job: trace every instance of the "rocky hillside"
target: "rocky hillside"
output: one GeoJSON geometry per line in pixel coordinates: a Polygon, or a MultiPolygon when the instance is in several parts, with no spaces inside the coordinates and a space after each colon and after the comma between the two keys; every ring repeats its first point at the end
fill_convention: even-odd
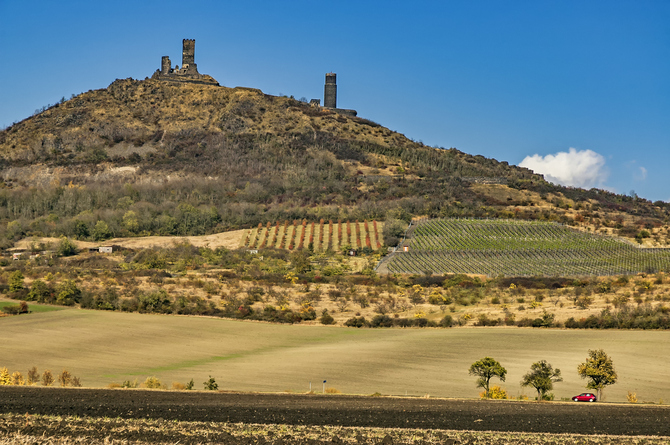
{"type": "Polygon", "coordinates": [[[124,79],[113,82],[107,89],[90,91],[53,106],[0,132],[0,236],[5,246],[23,237],[69,235],[83,239],[144,235],[196,235],[255,226],[259,223],[303,219],[317,222],[320,218],[350,220],[463,216],[555,220],[594,231],[614,233],[651,245],[667,245],[670,205],[594,190],[570,189],[549,184],[529,170],[451,149],[424,146],[369,120],[347,116],[289,98],[266,95],[259,90],[161,81],[124,79]]]}

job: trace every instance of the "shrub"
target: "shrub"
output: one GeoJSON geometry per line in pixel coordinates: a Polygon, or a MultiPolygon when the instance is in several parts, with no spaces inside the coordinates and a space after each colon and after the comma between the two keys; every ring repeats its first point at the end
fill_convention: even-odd
{"type": "Polygon", "coordinates": [[[208,380],[204,382],[204,389],[214,391],[218,390],[218,385],[213,377],[210,375],[208,380]]]}
{"type": "Polygon", "coordinates": [[[370,323],[371,327],[391,327],[393,326],[393,322],[391,318],[389,316],[385,315],[376,315],[371,321],[370,323]]]}
{"type": "Polygon", "coordinates": [[[174,390],[184,390],[186,389],[186,385],[182,384],[184,383],[176,382],[172,382],[171,389],[174,390]]]}
{"type": "Polygon", "coordinates": [[[10,315],[18,315],[22,313],[22,309],[21,305],[17,304],[15,305],[11,305],[3,306],[2,308],[2,312],[3,312],[10,315]]]}
{"type": "Polygon", "coordinates": [[[636,393],[629,391],[627,393],[627,401],[630,403],[637,403],[638,401],[636,393]]]}
{"type": "Polygon", "coordinates": [[[49,386],[53,385],[54,381],[54,378],[50,370],[45,370],[42,375],[42,385],[45,386],[49,386]]]}
{"type": "Polygon", "coordinates": [[[591,296],[583,295],[577,298],[575,302],[578,307],[582,309],[586,309],[593,303],[593,299],[591,296]]]}
{"type": "Polygon", "coordinates": [[[121,387],[126,388],[135,388],[139,387],[138,382],[136,378],[134,381],[127,380],[122,383],[121,387]]]}
{"type": "Polygon", "coordinates": [[[184,390],[193,390],[194,386],[194,381],[192,378],[185,386],[184,390]]]}
{"type": "Polygon", "coordinates": [[[143,384],[144,388],[155,389],[164,389],[166,388],[158,378],[154,376],[152,376],[147,378],[143,384]]]}
{"type": "Polygon", "coordinates": [[[80,387],[82,386],[81,382],[79,378],[75,376],[72,376],[71,382],[71,386],[74,387],[80,387]]]}
{"type": "Polygon", "coordinates": [[[345,326],[352,327],[360,328],[363,327],[368,327],[370,326],[370,322],[364,317],[353,317],[344,322],[345,326]]]}
{"type": "Polygon", "coordinates": [[[500,318],[495,319],[491,318],[490,318],[485,314],[480,314],[477,321],[475,322],[475,326],[496,326],[502,323],[500,318]]]}
{"type": "Polygon", "coordinates": [[[335,323],[335,321],[333,317],[328,313],[327,309],[322,310],[322,314],[319,319],[320,323],[326,325],[331,325],[335,323]]]}
{"type": "Polygon", "coordinates": [[[341,392],[341,391],[335,388],[326,388],[325,391],[325,393],[332,394],[340,394],[341,392]]]}
{"type": "Polygon", "coordinates": [[[452,316],[447,314],[440,320],[439,325],[441,327],[452,327],[454,323],[453,320],[452,316]]]}
{"type": "MultiPolygon", "coordinates": [[[[493,399],[507,399],[509,398],[507,393],[506,390],[497,385],[494,385],[490,387],[489,392],[489,396],[488,398],[493,399]]],[[[485,399],[487,398],[486,395],[486,391],[484,391],[479,394],[480,398],[485,399]]]]}

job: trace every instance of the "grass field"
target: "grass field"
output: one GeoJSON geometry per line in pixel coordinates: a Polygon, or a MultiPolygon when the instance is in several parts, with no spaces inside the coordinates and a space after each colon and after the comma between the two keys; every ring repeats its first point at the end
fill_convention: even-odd
{"type": "MultiPolygon", "coordinates": [[[[28,306],[30,312],[35,313],[58,311],[62,310],[65,308],[56,306],[35,304],[29,304],[28,306]]],[[[19,302],[13,301],[0,301],[0,310],[6,306],[15,306],[19,304],[19,302]]]]}
{"type": "Polygon", "coordinates": [[[533,362],[542,359],[563,370],[564,382],[557,384],[555,394],[558,399],[583,392],[585,383],[576,374],[576,366],[584,360],[588,349],[603,348],[612,356],[619,375],[619,383],[606,390],[607,401],[625,402],[627,390],[636,392],[640,401],[670,401],[670,389],[666,380],[670,345],[667,331],[590,331],[505,328],[404,329],[358,329],[312,326],[292,326],[205,318],[115,313],[70,309],[0,319],[0,330],[3,334],[0,358],[0,366],[25,373],[32,366],[57,372],[65,368],[81,379],[84,386],[104,386],[110,383],[156,376],[169,386],[173,381],[186,382],[193,378],[198,389],[209,375],[215,377],[221,389],[252,391],[307,391],[311,380],[313,390],[322,390],[322,381],[346,393],[370,394],[376,392],[385,394],[450,397],[477,397],[478,391],[467,371],[471,363],[487,355],[493,356],[508,369],[507,383],[502,384],[511,395],[533,394],[532,390],[519,388],[519,381],[533,362]]]}

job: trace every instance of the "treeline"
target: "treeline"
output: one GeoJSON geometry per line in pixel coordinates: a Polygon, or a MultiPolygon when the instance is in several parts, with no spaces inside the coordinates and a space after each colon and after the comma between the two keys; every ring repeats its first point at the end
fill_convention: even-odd
{"type": "Polygon", "coordinates": [[[598,315],[591,315],[588,317],[577,320],[572,317],[565,322],[565,328],[592,329],[670,329],[670,308],[664,305],[654,306],[647,304],[642,304],[637,306],[624,305],[616,309],[605,309],[598,315]]]}

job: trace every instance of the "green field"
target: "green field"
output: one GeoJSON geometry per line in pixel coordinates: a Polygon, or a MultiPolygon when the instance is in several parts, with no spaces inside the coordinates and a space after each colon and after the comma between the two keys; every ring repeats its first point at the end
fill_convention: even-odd
{"type": "Polygon", "coordinates": [[[316,326],[295,326],[192,317],[149,315],[69,309],[0,319],[0,330],[3,334],[0,365],[25,373],[32,366],[57,372],[65,368],[80,378],[85,386],[104,386],[110,383],[156,376],[169,386],[173,381],[186,382],[193,377],[199,389],[210,374],[217,379],[220,389],[252,391],[307,391],[311,380],[314,389],[321,390],[323,380],[343,392],[365,394],[426,395],[445,397],[477,397],[478,391],[467,371],[470,364],[486,355],[496,357],[508,370],[507,382],[503,385],[511,395],[532,394],[532,390],[519,388],[519,382],[533,361],[545,359],[563,371],[565,381],[556,385],[556,398],[567,397],[584,391],[584,382],[576,375],[576,366],[585,358],[588,349],[603,348],[612,356],[620,378],[619,383],[606,390],[607,401],[625,401],[627,390],[636,392],[640,401],[670,402],[670,388],[667,383],[670,348],[667,331],[592,331],[503,328],[403,329],[362,329],[316,326]]]}
{"type": "MultiPolygon", "coordinates": [[[[28,306],[30,313],[39,313],[44,312],[59,311],[65,309],[62,307],[47,305],[33,304],[29,304],[28,306]]],[[[0,301],[0,310],[6,306],[15,306],[20,303],[16,301],[0,301]]]]}
{"type": "Polygon", "coordinates": [[[512,220],[441,219],[423,220],[409,231],[408,238],[404,245],[408,247],[408,252],[396,252],[387,262],[386,266],[390,272],[399,273],[459,273],[482,274],[490,276],[516,276],[617,275],[670,270],[670,249],[639,248],[620,239],[577,231],[556,223],[512,220]]]}

